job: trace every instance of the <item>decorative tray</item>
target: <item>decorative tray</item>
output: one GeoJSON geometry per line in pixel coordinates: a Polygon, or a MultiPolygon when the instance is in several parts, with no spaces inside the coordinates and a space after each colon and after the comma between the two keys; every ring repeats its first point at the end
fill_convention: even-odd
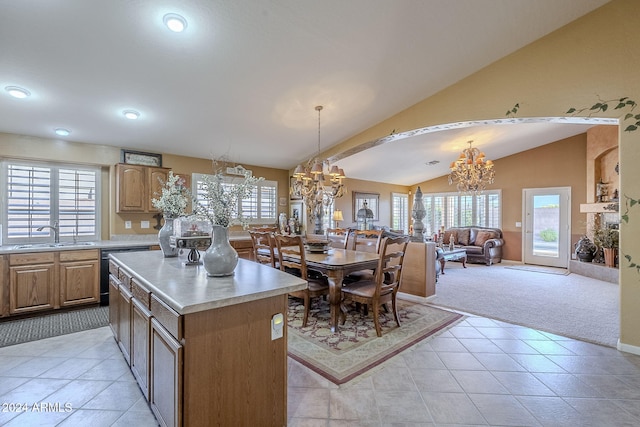
{"type": "Polygon", "coordinates": [[[327,253],[330,246],[329,242],[325,241],[309,241],[305,243],[305,248],[308,252],[313,253],[327,253]]]}

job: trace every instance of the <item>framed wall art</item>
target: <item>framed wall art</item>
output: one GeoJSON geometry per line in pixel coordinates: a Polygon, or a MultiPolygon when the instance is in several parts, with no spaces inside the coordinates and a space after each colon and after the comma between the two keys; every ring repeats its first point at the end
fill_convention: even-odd
{"type": "Polygon", "coordinates": [[[162,155],[160,154],[144,152],[134,151],[125,149],[121,149],[121,163],[140,165],[147,166],[162,167],[162,155]]]}

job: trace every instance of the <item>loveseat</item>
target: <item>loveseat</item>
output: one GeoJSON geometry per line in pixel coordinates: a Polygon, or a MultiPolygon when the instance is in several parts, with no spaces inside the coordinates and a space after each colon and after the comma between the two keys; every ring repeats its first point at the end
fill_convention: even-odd
{"type": "Polygon", "coordinates": [[[445,230],[443,236],[443,244],[445,248],[449,246],[450,239],[453,238],[455,248],[465,249],[467,254],[467,262],[480,263],[484,263],[489,266],[493,263],[500,263],[502,256],[502,247],[504,243],[501,229],[473,226],[468,227],[456,227],[445,230]]]}

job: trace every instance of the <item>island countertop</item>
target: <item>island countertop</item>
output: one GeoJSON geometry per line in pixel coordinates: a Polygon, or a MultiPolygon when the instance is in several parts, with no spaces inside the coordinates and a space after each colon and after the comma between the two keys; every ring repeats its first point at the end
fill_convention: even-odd
{"type": "Polygon", "coordinates": [[[113,253],[108,256],[139,280],[155,294],[178,313],[183,315],[237,304],[292,292],[306,288],[308,283],[300,278],[265,265],[240,258],[233,275],[225,277],[208,277],[202,265],[185,265],[179,257],[165,259],[160,251],[142,251],[138,252],[113,253]]]}

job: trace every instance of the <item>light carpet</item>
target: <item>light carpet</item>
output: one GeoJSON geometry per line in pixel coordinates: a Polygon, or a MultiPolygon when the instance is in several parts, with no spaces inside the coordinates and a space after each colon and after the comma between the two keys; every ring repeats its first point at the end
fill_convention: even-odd
{"type": "Polygon", "coordinates": [[[549,267],[545,266],[529,265],[512,265],[508,266],[505,266],[505,268],[519,270],[549,274],[566,275],[570,274],[569,270],[565,268],[549,267]]]}
{"type": "Polygon", "coordinates": [[[391,313],[381,313],[382,337],[377,337],[371,314],[365,316],[355,311],[349,312],[344,325],[340,326],[338,333],[331,333],[329,326],[329,304],[320,298],[314,299],[307,327],[302,328],[304,306],[300,300],[290,298],[288,318],[288,355],[336,384],[342,384],[358,376],[420,341],[445,330],[463,318],[460,314],[425,305],[398,300],[398,310],[401,324],[398,328],[391,313]]]}
{"type": "Polygon", "coordinates": [[[465,270],[460,263],[448,262],[444,274],[440,276],[436,285],[436,295],[428,302],[434,305],[524,326],[551,333],[594,343],[615,347],[619,336],[619,285],[575,274],[564,275],[544,274],[509,268],[510,264],[504,262],[490,266],[474,264],[468,264],[465,270]]]}

